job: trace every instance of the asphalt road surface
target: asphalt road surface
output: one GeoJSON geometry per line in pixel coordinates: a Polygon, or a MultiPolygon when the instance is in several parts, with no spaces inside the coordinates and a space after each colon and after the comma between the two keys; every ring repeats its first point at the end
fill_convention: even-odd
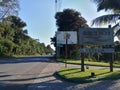
{"type": "MultiPolygon", "coordinates": [[[[59,63],[53,62],[53,60],[48,57],[26,57],[22,58],[12,59],[0,60],[0,90],[120,90],[120,80],[115,80],[103,81],[99,81],[90,83],[82,84],[72,83],[61,80],[60,79],[55,77],[54,74],[55,71],[62,67],[64,67],[64,65],[63,63],[59,63]]],[[[100,69],[108,69],[104,67],[89,67],[95,69],[97,68],[100,69]]],[[[69,63],[68,67],[81,67],[78,65],[70,65],[69,63]]]]}
{"type": "Polygon", "coordinates": [[[25,58],[10,59],[0,60],[0,90],[28,90],[28,86],[32,84],[33,83],[35,79],[40,78],[38,77],[41,72],[48,64],[49,61],[49,63],[51,62],[50,58],[46,57],[23,57],[25,58]]]}

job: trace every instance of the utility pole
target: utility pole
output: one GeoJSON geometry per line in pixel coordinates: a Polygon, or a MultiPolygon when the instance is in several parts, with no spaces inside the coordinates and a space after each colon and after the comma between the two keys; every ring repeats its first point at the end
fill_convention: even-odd
{"type": "Polygon", "coordinates": [[[62,2],[62,0],[55,0],[55,13],[59,12],[61,8],[62,2]]]}
{"type": "MultiPolygon", "coordinates": [[[[60,11],[61,6],[62,2],[62,0],[55,0],[55,14],[60,11]]],[[[57,43],[57,34],[56,37],[56,59],[59,57],[60,53],[60,47],[57,43]]],[[[57,29],[57,31],[58,31],[58,30],[57,29]]]]}

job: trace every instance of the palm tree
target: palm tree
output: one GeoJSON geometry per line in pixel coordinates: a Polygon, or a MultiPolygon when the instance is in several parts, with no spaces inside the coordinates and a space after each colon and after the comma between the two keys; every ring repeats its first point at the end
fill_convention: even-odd
{"type": "MultiPolygon", "coordinates": [[[[120,0],[93,0],[97,5],[97,10],[98,12],[102,10],[109,11],[111,11],[111,14],[104,15],[96,18],[93,20],[93,25],[108,24],[113,23],[117,24],[113,27],[112,27],[114,31],[115,34],[114,35],[118,37],[120,40],[119,35],[120,37],[120,27],[119,23],[120,15],[120,0]],[[116,27],[118,26],[119,26],[119,29],[118,27],[116,31],[116,27]]],[[[110,70],[112,73],[113,69],[113,62],[111,58],[110,63],[110,70]]]]}
{"type": "Polygon", "coordinates": [[[120,26],[119,24],[120,20],[119,22],[120,18],[120,0],[91,0],[97,4],[97,10],[98,12],[102,10],[108,11],[112,13],[110,14],[104,15],[96,18],[92,21],[92,25],[103,25],[113,23],[115,23],[115,26],[112,28],[115,30],[115,34],[114,35],[118,37],[120,36],[120,26]],[[118,25],[119,27],[119,28],[117,27],[118,25]]]}
{"type": "Polygon", "coordinates": [[[97,4],[98,8],[97,7],[97,11],[103,10],[104,8],[105,11],[110,10],[114,11],[118,10],[120,13],[120,1],[118,0],[91,0],[93,1],[97,4]]]}
{"type": "Polygon", "coordinates": [[[97,5],[97,10],[98,12],[102,10],[109,11],[111,11],[112,14],[105,15],[98,17],[93,20],[93,24],[97,25],[110,23],[113,22],[111,23],[115,22],[115,24],[117,20],[118,21],[120,17],[120,0],[93,0],[97,5]]]}

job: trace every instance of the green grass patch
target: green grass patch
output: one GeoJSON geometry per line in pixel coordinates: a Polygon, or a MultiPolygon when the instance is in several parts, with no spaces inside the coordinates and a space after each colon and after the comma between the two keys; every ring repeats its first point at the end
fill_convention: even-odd
{"type": "MultiPolygon", "coordinates": [[[[109,67],[110,66],[108,61],[108,63],[106,62],[100,62],[86,61],[85,59],[85,63],[84,61],[85,65],[96,66],[109,67]]],[[[63,63],[67,62],[69,64],[75,64],[80,65],[81,64],[81,60],[73,60],[67,59],[66,61],[63,59],[58,59],[59,62],[65,62],[63,63]]],[[[115,67],[120,67],[120,62],[114,62],[113,65],[115,67]]]]}
{"type": "Polygon", "coordinates": [[[120,77],[120,71],[109,72],[109,70],[85,70],[85,72],[83,72],[79,69],[81,68],[64,68],[66,69],[62,69],[57,72],[58,75],[62,78],[68,81],[74,82],[77,83],[85,83],[101,80],[108,80],[119,79],[120,77]],[[91,77],[91,72],[94,72],[95,73],[95,77],[91,77]]]}

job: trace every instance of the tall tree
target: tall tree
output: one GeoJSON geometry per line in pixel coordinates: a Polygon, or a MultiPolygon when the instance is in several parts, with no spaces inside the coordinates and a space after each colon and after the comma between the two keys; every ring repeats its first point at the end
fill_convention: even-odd
{"type": "Polygon", "coordinates": [[[14,33],[14,29],[11,27],[12,26],[4,22],[1,22],[0,25],[0,36],[5,38],[6,39],[11,39],[9,40],[13,41],[14,33]]]}
{"type": "Polygon", "coordinates": [[[15,33],[14,38],[14,42],[21,42],[21,39],[26,39],[24,37],[26,36],[27,32],[27,30],[23,30],[23,29],[26,25],[27,24],[18,17],[16,16],[10,16],[6,18],[5,17],[4,22],[9,23],[14,30],[15,33]]]}
{"type": "Polygon", "coordinates": [[[81,15],[79,12],[72,9],[67,9],[63,10],[63,12],[60,12],[56,13],[55,17],[56,21],[56,25],[58,26],[58,31],[75,31],[79,30],[80,27],[88,27],[87,23],[86,25],[87,22],[81,15]]]}
{"type": "MultiPolygon", "coordinates": [[[[118,22],[120,18],[120,0],[94,0],[92,1],[96,2],[97,6],[98,6],[97,10],[100,11],[102,10],[109,11],[109,9],[112,13],[113,14],[104,15],[97,18],[93,20],[93,24],[109,24],[114,22],[116,25],[114,26],[118,25],[116,23],[117,21],[119,26],[119,22],[118,22]]],[[[113,69],[113,62],[111,58],[110,60],[110,70],[112,73],[113,69]]],[[[119,38],[120,34],[120,27],[116,32],[115,30],[115,36],[116,34],[119,38]]],[[[112,57],[112,54],[108,56],[112,58],[111,55],[112,57]]]]}
{"type": "Polygon", "coordinates": [[[118,0],[91,0],[94,1],[96,3],[98,8],[97,7],[97,11],[103,10],[107,11],[108,10],[116,11],[116,10],[120,11],[120,1],[118,0]]]}
{"type": "Polygon", "coordinates": [[[2,0],[0,3],[0,20],[1,20],[6,17],[13,15],[15,16],[18,15],[18,12],[20,8],[19,7],[19,1],[17,0],[2,0]]]}
{"type": "Polygon", "coordinates": [[[97,10],[98,12],[102,10],[109,11],[111,11],[111,14],[109,14],[98,17],[93,20],[93,24],[98,25],[107,24],[111,23],[115,23],[119,20],[120,16],[120,0],[91,0],[94,1],[97,5],[97,10]]]}
{"type": "MultiPolygon", "coordinates": [[[[80,12],[77,11],[72,9],[66,9],[61,12],[56,13],[55,17],[56,19],[56,24],[58,27],[58,31],[78,31],[80,27],[81,28],[85,28],[89,27],[86,23],[88,22],[81,16],[80,12]]],[[[74,46],[72,45],[68,45],[68,49],[69,48],[67,52],[68,52],[68,58],[76,58],[76,56],[75,53],[76,55],[79,49],[79,45],[74,46]],[[71,57],[71,56],[75,56],[75,57],[71,57]]],[[[64,46],[60,48],[60,53],[64,58],[65,55],[65,51],[64,53],[65,47],[66,46],[64,46]]],[[[56,38],[55,37],[50,39],[52,40],[50,41],[57,41],[55,40],[56,38]]]]}

